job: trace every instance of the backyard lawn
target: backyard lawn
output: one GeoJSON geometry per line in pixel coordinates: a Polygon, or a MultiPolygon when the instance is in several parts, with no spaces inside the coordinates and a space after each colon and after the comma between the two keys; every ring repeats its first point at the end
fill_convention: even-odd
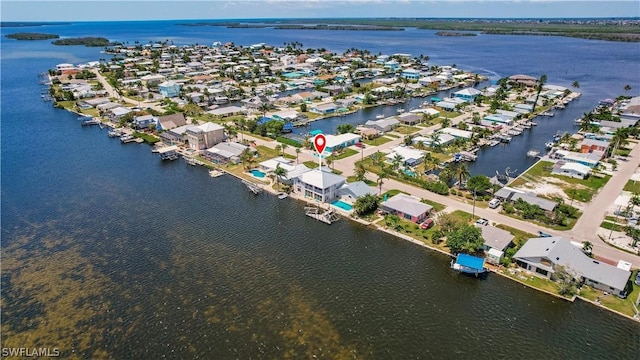
{"type": "Polygon", "coordinates": [[[636,194],[640,194],[640,182],[629,180],[624,187],[623,190],[635,193],[636,194]]]}
{"type": "Polygon", "coordinates": [[[392,141],[393,140],[387,137],[381,136],[371,140],[365,139],[362,140],[362,142],[368,145],[373,146],[379,146],[390,141],[392,141]]]}

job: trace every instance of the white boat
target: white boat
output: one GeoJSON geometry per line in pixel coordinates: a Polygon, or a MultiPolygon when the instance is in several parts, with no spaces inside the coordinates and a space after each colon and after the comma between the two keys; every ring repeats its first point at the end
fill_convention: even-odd
{"type": "Polygon", "coordinates": [[[553,147],[554,143],[552,142],[547,142],[546,141],[545,146],[547,149],[551,149],[553,147]]]}
{"type": "Polygon", "coordinates": [[[574,124],[579,125],[581,125],[583,120],[580,118],[574,120],[574,124]]]}
{"type": "Polygon", "coordinates": [[[527,152],[527,157],[535,157],[539,155],[539,151],[535,149],[532,149],[527,152]]]}
{"type": "Polygon", "coordinates": [[[539,114],[541,115],[539,116],[544,116],[553,117],[554,115],[554,113],[552,112],[543,112],[539,114]]]}
{"type": "Polygon", "coordinates": [[[402,109],[397,109],[397,113],[404,113],[405,111],[405,110],[401,108],[402,109]]]}
{"type": "Polygon", "coordinates": [[[384,114],[380,114],[376,116],[376,119],[383,119],[385,117],[384,114]]]}

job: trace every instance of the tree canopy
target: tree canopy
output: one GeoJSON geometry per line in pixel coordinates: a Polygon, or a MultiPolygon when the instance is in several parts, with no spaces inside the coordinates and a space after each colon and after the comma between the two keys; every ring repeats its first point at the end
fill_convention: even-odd
{"type": "Polygon", "coordinates": [[[357,215],[365,215],[374,212],[378,207],[380,199],[377,195],[373,194],[366,194],[366,195],[359,197],[354,204],[354,209],[357,215]]]}
{"type": "Polygon", "coordinates": [[[481,235],[481,231],[477,226],[467,224],[447,234],[447,239],[446,244],[454,255],[461,252],[468,253],[476,253],[484,244],[484,240],[481,235]]]}

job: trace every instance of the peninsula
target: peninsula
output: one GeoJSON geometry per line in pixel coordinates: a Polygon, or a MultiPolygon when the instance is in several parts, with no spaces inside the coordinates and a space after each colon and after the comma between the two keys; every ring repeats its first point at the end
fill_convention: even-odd
{"type": "Polygon", "coordinates": [[[83,45],[89,47],[99,47],[112,46],[116,44],[111,42],[107,39],[102,37],[80,37],[78,38],[67,38],[56,40],[52,42],[55,45],[83,45]]]}
{"type": "Polygon", "coordinates": [[[189,164],[209,167],[213,178],[223,173],[240,179],[256,194],[264,191],[310,203],[304,214],[331,224],[338,214],[434,250],[453,255],[461,253],[481,258],[480,264],[493,272],[566,299],[582,298],[633,319],[636,312],[631,296],[638,296],[640,286],[633,284],[640,236],[628,215],[640,213],[640,197],[622,193],[640,163],[637,126],[640,97],[605,99],[576,123],[576,134],[558,134],[549,140],[543,159],[515,179],[509,171],[492,177],[470,174],[465,163],[481,157],[479,149],[509,142],[562,110],[580,95],[577,81],[569,88],[548,83],[546,75],[535,77],[517,73],[489,84],[483,76],[451,65],[433,64],[425,54],[373,54],[365,49],[350,48],[339,54],[320,48],[305,48],[299,41],[276,46],[263,43],[248,45],[224,44],[180,46],[161,43],[112,46],[104,52],[113,59],[79,64],[59,64],[41,77],[48,87],[42,98],[82,115],[81,125],[110,126],[109,137],[119,138],[122,143],[143,142],[153,144],[160,161],[173,161],[183,157],[189,164]],[[343,119],[333,132],[307,129],[310,123],[336,117],[343,119]],[[364,123],[356,123],[350,116],[364,110],[393,110],[393,116],[380,112],[364,123]],[[628,199],[624,222],[613,206],[617,199],[628,199]],[[614,245],[627,251],[620,251],[604,241],[615,228],[619,235],[614,245]],[[314,140],[323,135],[321,155],[314,150],[314,140]]]}

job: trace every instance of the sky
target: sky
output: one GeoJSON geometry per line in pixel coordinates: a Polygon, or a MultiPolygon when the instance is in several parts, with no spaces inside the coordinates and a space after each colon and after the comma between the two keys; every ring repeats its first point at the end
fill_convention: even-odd
{"type": "Polygon", "coordinates": [[[279,0],[243,0],[229,1],[225,0],[191,1],[138,0],[122,1],[43,1],[19,0],[9,1],[1,0],[0,5],[0,20],[5,21],[99,21],[122,20],[237,19],[262,18],[315,18],[364,17],[437,17],[472,18],[523,18],[640,17],[640,0],[617,0],[613,1],[591,0],[472,0],[340,0],[307,0],[301,1],[279,0]]]}

